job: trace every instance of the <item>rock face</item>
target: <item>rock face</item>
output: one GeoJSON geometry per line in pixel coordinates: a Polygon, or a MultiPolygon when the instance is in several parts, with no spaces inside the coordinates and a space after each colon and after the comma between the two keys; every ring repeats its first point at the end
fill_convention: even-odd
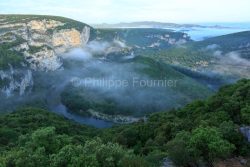
{"type": "Polygon", "coordinates": [[[3,95],[7,97],[14,95],[23,95],[28,90],[32,89],[33,83],[33,78],[32,74],[35,71],[54,71],[62,68],[63,63],[62,62],[61,54],[73,48],[84,47],[88,42],[93,29],[89,26],[83,23],[73,20],[61,17],[28,15],[0,15],[0,47],[1,51],[0,60],[6,62],[0,62],[0,96],[3,95]],[[18,61],[19,65],[13,64],[18,61]]]}
{"type": "Polygon", "coordinates": [[[63,53],[72,48],[80,47],[84,47],[87,43],[89,41],[91,28],[89,26],[79,22],[70,20],[69,24],[66,19],[62,20],[62,19],[57,20],[53,18],[42,17],[31,19],[24,21],[21,19],[16,20],[15,23],[9,23],[13,18],[10,19],[6,18],[1,19],[0,26],[0,43],[7,42],[11,43],[15,42],[19,45],[14,46],[12,49],[23,53],[27,62],[33,70],[52,71],[60,68],[62,64],[61,59],[59,55],[63,53]]]}
{"type": "Polygon", "coordinates": [[[57,32],[54,32],[52,36],[52,46],[56,49],[56,53],[62,53],[71,48],[78,47],[82,47],[86,45],[89,39],[90,35],[90,28],[85,26],[81,33],[75,29],[71,29],[61,30],[57,32]]]}
{"type": "Polygon", "coordinates": [[[4,81],[4,86],[0,90],[1,94],[3,94],[7,97],[13,96],[14,92],[19,93],[17,94],[21,96],[24,95],[25,91],[33,86],[33,82],[32,71],[30,70],[16,70],[11,67],[13,66],[10,66],[9,70],[4,70],[6,71],[0,70],[0,77],[1,81],[4,81]]]}
{"type": "Polygon", "coordinates": [[[249,143],[250,141],[250,126],[245,126],[247,127],[242,127],[241,126],[240,131],[247,139],[249,143]]]}
{"type": "Polygon", "coordinates": [[[31,68],[32,69],[36,70],[49,71],[54,71],[58,69],[62,66],[62,62],[59,56],[57,56],[54,50],[51,50],[46,47],[42,47],[38,52],[32,54],[27,51],[24,52],[24,55],[31,68]]]}
{"type": "Polygon", "coordinates": [[[60,26],[64,25],[64,24],[58,21],[52,20],[43,20],[41,21],[33,20],[31,21],[27,24],[30,29],[33,30],[39,31],[42,32],[46,32],[46,30],[52,28],[52,29],[57,27],[60,26]]]}

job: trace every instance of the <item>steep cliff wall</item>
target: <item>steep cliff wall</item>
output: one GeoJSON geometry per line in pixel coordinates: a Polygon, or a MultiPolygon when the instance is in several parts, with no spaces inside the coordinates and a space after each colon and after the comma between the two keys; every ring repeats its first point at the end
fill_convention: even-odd
{"type": "Polygon", "coordinates": [[[6,97],[10,97],[15,91],[18,95],[22,96],[27,90],[32,88],[33,84],[32,70],[27,70],[13,69],[13,68],[10,64],[10,68],[7,70],[0,70],[0,88],[0,93],[5,95],[6,97]]]}
{"type": "Polygon", "coordinates": [[[73,48],[80,47],[84,47],[92,37],[95,32],[93,28],[83,23],[73,20],[61,17],[28,15],[0,15],[0,95],[3,94],[8,97],[14,94],[23,95],[27,90],[33,86],[33,77],[32,73],[35,71],[54,71],[62,68],[62,60],[60,56],[63,53],[73,48]]]}
{"type": "Polygon", "coordinates": [[[94,31],[91,27],[85,24],[72,20],[59,17],[41,16],[28,16],[6,15],[0,15],[0,44],[3,43],[13,45],[10,49],[18,51],[23,53],[25,59],[33,70],[53,71],[60,68],[62,64],[61,60],[59,56],[61,54],[72,48],[79,47],[84,47],[90,39],[90,34],[94,31]]]}

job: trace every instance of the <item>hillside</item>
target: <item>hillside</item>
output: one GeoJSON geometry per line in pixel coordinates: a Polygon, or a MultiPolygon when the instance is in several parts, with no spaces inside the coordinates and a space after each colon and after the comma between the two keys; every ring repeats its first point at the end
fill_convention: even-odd
{"type": "Polygon", "coordinates": [[[7,64],[11,64],[15,65],[25,63],[33,69],[36,70],[55,70],[61,67],[62,63],[58,55],[74,47],[84,46],[89,41],[90,37],[93,38],[94,29],[89,26],[83,23],[73,20],[61,17],[49,16],[23,15],[0,15],[0,37],[1,51],[2,53],[0,59],[2,59],[0,69],[4,69],[9,68],[7,64]]]}
{"type": "MultiPolygon", "coordinates": [[[[134,58],[117,62],[99,62],[99,67],[86,67],[85,71],[94,71],[94,73],[88,72],[88,75],[91,75],[93,82],[99,79],[112,77],[114,81],[124,80],[128,82],[127,86],[118,85],[114,85],[114,87],[110,87],[107,85],[92,85],[76,84],[78,83],[85,82],[83,76],[79,76],[64,89],[61,95],[62,102],[71,112],[80,114],[85,116],[94,111],[116,117],[116,115],[142,117],[150,113],[176,108],[180,107],[196,99],[203,99],[214,93],[213,91],[189,77],[176,70],[170,66],[156,61],[150,58],[139,56],[134,58]],[[138,82],[147,81],[148,85],[142,86],[138,83],[135,83],[135,78],[138,82]],[[163,81],[171,84],[157,84],[153,84],[152,81],[163,81]],[[113,73],[109,73],[111,69],[113,73]]],[[[107,116],[98,117],[98,118],[110,120],[106,118],[107,116]]],[[[86,75],[82,69],[82,75],[86,75]]]]}
{"type": "Polygon", "coordinates": [[[181,109],[168,112],[155,113],[148,118],[147,121],[125,126],[116,127],[106,130],[103,135],[106,141],[114,141],[126,146],[134,149],[136,153],[150,156],[151,157],[158,158],[166,156],[170,157],[178,166],[192,166],[201,165],[202,161],[208,163],[206,166],[210,166],[213,163],[217,162],[220,158],[225,159],[234,156],[250,156],[249,131],[249,115],[250,111],[249,107],[250,99],[250,84],[249,80],[240,80],[236,84],[226,86],[221,88],[218,93],[204,101],[196,101],[188,105],[181,109]],[[241,130],[246,129],[246,133],[244,133],[248,138],[248,140],[241,135],[241,130]]]}
{"type": "Polygon", "coordinates": [[[95,33],[94,29],[86,24],[71,19],[54,16],[30,15],[0,15],[0,94],[1,98],[17,95],[21,96],[26,94],[28,92],[32,91],[33,86],[36,85],[35,81],[36,72],[42,72],[55,71],[63,68],[63,61],[60,55],[73,48],[80,47],[84,47],[88,41],[94,38],[95,33]]]}
{"type": "Polygon", "coordinates": [[[250,31],[244,31],[246,32],[242,32],[226,35],[221,36],[207,39],[203,41],[199,42],[195,44],[195,47],[202,47],[212,45],[213,45],[216,47],[217,44],[218,49],[222,50],[225,53],[234,51],[235,52],[239,52],[241,55],[241,57],[246,59],[250,60],[250,31]]]}
{"type": "Polygon", "coordinates": [[[206,39],[202,41],[196,42],[195,41],[186,43],[180,47],[173,47],[169,49],[161,50],[157,51],[142,51],[141,54],[148,57],[151,57],[157,60],[183,68],[198,72],[209,77],[211,75],[218,75],[223,78],[226,77],[225,81],[226,80],[234,80],[238,78],[250,78],[249,71],[250,63],[249,59],[250,51],[250,35],[249,31],[245,31],[247,32],[242,32],[220,36],[206,39]]]}
{"type": "Polygon", "coordinates": [[[240,166],[245,166],[250,165],[246,158],[250,156],[250,145],[246,138],[249,131],[250,121],[250,111],[249,107],[250,101],[250,80],[241,80],[235,84],[223,87],[217,94],[203,101],[197,101],[190,104],[181,109],[158,113],[151,115],[145,120],[134,124],[117,126],[109,129],[99,130],[92,128],[75,124],[58,116],[43,110],[31,108],[21,109],[15,112],[0,116],[0,165],[4,167],[20,167],[25,166],[29,167],[52,166],[81,166],[106,167],[115,166],[124,167],[130,166],[134,167],[161,166],[161,164],[166,157],[170,159],[178,166],[193,166],[202,165],[208,166],[232,162],[240,166]]]}
{"type": "Polygon", "coordinates": [[[148,21],[142,21],[140,22],[121,23],[113,24],[109,24],[105,23],[101,24],[94,24],[93,27],[98,28],[163,28],[161,29],[170,28],[168,29],[177,28],[208,28],[206,27],[213,28],[221,28],[221,26],[204,26],[196,24],[185,24],[167,23],[162,22],[148,21]]]}
{"type": "Polygon", "coordinates": [[[22,106],[41,107],[77,120],[97,118],[102,120],[123,123],[134,122],[150,113],[179,108],[194,100],[203,99],[213,94],[219,87],[228,83],[232,83],[241,78],[248,78],[249,74],[248,61],[235,61],[239,57],[230,50],[221,52],[219,44],[214,41],[219,41],[225,45],[227,38],[240,47],[247,44],[246,32],[235,34],[219,37],[201,42],[193,42],[187,34],[165,29],[144,28],[106,29],[94,29],[86,24],[74,20],[61,17],[51,16],[23,15],[0,15],[0,61],[0,96],[2,100],[0,107],[1,112],[11,111],[22,106]],[[101,80],[110,81],[123,81],[128,82],[127,86],[120,85],[113,87],[103,84],[99,85],[94,83],[101,80]]]}
{"type": "Polygon", "coordinates": [[[161,62],[156,61],[151,58],[146,58],[141,55],[142,51],[148,52],[179,47],[191,41],[188,36],[184,33],[160,29],[94,29],[86,24],[73,20],[61,17],[51,16],[23,15],[0,15],[0,57],[0,97],[3,99],[0,105],[0,111],[5,112],[6,110],[10,111],[21,106],[36,106],[52,110],[61,114],[81,114],[75,116],[78,118],[91,115],[105,120],[112,121],[114,117],[132,116],[132,120],[137,120],[138,118],[153,112],[180,107],[196,99],[202,99],[212,94],[214,90],[198,82],[191,77],[182,72],[177,70],[172,67],[161,62]],[[75,86],[74,82],[82,82],[90,77],[93,80],[109,79],[118,80],[128,80],[129,82],[135,78],[146,81],[159,80],[178,82],[177,86],[152,87],[152,86],[141,87],[131,85],[125,88],[112,89],[108,89],[104,86],[96,86],[93,88],[75,86]],[[100,117],[99,114],[108,114],[100,117]],[[65,110],[60,109],[61,105],[65,110]]]}
{"type": "Polygon", "coordinates": [[[152,49],[156,50],[164,48],[169,48],[177,45],[178,46],[186,43],[190,41],[191,41],[187,34],[179,32],[175,32],[171,30],[166,29],[144,28],[123,28],[121,29],[111,28],[109,29],[97,29],[97,39],[100,40],[108,40],[118,39],[122,41],[127,45],[135,49],[139,49],[143,50],[148,49],[152,49]]]}

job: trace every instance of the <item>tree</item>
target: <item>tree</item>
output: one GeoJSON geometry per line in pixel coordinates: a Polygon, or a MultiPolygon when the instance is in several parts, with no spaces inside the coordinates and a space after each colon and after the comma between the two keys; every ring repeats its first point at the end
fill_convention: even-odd
{"type": "Polygon", "coordinates": [[[179,132],[175,137],[175,138],[167,143],[167,147],[168,157],[178,166],[187,166],[194,163],[196,160],[195,161],[195,156],[193,153],[192,148],[190,149],[188,144],[191,137],[191,135],[189,132],[183,131],[181,132],[179,132]]]}
{"type": "Polygon", "coordinates": [[[81,145],[71,145],[71,144],[63,147],[57,154],[53,154],[50,159],[51,161],[51,166],[56,167],[78,167],[85,166],[98,167],[99,165],[95,155],[93,154],[86,154],[86,151],[85,151],[83,146],[81,145]]]}
{"type": "Polygon", "coordinates": [[[47,128],[43,128],[39,129],[32,133],[31,137],[31,141],[28,143],[31,147],[31,148],[35,149],[38,147],[44,147],[46,152],[49,154],[56,152],[64,145],[68,144],[69,143],[71,139],[66,135],[57,135],[55,131],[55,127],[45,127],[47,128]]]}
{"type": "Polygon", "coordinates": [[[241,110],[241,119],[243,123],[249,125],[250,123],[250,106],[247,106],[241,110]]]}
{"type": "Polygon", "coordinates": [[[194,149],[196,153],[200,156],[204,158],[205,161],[210,163],[211,162],[217,158],[225,158],[230,155],[235,148],[235,146],[222,138],[222,134],[219,132],[217,128],[209,127],[199,127],[192,131],[192,134],[188,144],[190,148],[194,149]]]}

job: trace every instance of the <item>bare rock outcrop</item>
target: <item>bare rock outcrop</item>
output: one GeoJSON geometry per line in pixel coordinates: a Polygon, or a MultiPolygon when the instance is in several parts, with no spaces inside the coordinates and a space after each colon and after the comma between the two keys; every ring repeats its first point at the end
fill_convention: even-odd
{"type": "Polygon", "coordinates": [[[0,87],[0,94],[4,94],[6,97],[10,97],[11,96],[16,92],[21,96],[24,95],[27,89],[32,88],[33,84],[33,80],[32,71],[30,70],[15,70],[10,64],[10,68],[7,70],[0,70],[0,78],[3,82],[4,80],[5,85],[0,87]]]}
{"type": "MultiPolygon", "coordinates": [[[[4,33],[0,34],[0,42],[8,42],[12,43],[15,42],[19,43],[18,45],[13,47],[12,49],[23,53],[27,62],[28,62],[30,67],[34,70],[51,71],[59,69],[62,65],[62,61],[60,55],[70,49],[80,47],[84,47],[88,43],[90,36],[90,32],[91,28],[85,24],[85,26],[81,25],[82,28],[71,26],[65,25],[68,23],[60,21],[46,18],[47,19],[43,19],[39,18],[41,19],[30,20],[27,22],[22,22],[22,21],[14,23],[5,23],[4,25],[0,25],[0,30],[3,30],[4,33]]],[[[82,22],[78,24],[83,24],[82,22]]]]}

